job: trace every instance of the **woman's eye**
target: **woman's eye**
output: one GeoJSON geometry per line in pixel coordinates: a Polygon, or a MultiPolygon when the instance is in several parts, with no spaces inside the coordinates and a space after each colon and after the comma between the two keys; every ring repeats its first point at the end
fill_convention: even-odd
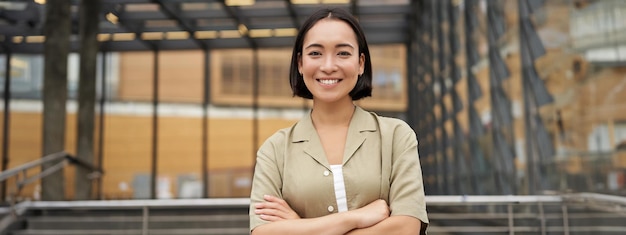
{"type": "Polygon", "coordinates": [[[349,56],[352,54],[348,52],[339,52],[338,55],[343,56],[349,56]]]}
{"type": "Polygon", "coordinates": [[[313,51],[315,52],[309,52],[308,55],[313,56],[318,56],[322,54],[318,52],[313,51]]]}

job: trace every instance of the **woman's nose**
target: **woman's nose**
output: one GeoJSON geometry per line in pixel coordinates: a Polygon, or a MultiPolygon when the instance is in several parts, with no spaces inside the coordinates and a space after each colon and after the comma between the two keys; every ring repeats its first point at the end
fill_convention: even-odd
{"type": "Polygon", "coordinates": [[[336,62],[333,56],[325,56],[323,60],[323,62],[320,68],[321,71],[328,73],[330,73],[336,70],[337,68],[336,62]]]}

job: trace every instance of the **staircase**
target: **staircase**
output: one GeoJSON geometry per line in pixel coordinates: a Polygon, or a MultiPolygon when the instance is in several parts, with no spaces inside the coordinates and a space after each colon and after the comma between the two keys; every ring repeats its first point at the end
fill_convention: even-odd
{"type": "MultiPolygon", "coordinates": [[[[240,235],[249,234],[248,216],[249,198],[224,198],[220,199],[135,200],[91,201],[24,202],[14,207],[0,207],[0,214],[4,214],[0,223],[0,235],[149,235],[209,235],[213,234],[228,235],[240,235]]],[[[578,194],[526,196],[427,196],[426,201],[430,223],[428,230],[430,235],[482,235],[486,234],[513,235],[626,235],[626,197],[585,193],[578,194]]]]}
{"type": "Polygon", "coordinates": [[[14,221],[10,229],[0,234],[5,235],[113,235],[121,234],[128,235],[180,235],[209,235],[213,234],[228,235],[240,235],[249,234],[248,199],[188,199],[184,200],[152,200],[106,201],[54,202],[27,202],[19,206],[30,208],[18,220],[14,221]]]}
{"type": "Polygon", "coordinates": [[[514,235],[626,235],[626,197],[587,193],[575,193],[577,194],[525,196],[502,195],[498,196],[427,196],[426,201],[430,223],[428,230],[430,235],[449,235],[453,234],[464,235],[506,234],[514,235]]]}

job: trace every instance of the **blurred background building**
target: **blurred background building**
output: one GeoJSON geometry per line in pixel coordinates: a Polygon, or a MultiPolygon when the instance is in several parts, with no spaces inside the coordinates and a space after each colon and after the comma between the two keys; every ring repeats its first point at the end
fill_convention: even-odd
{"type": "MultiPolygon", "coordinates": [[[[98,13],[97,54],[95,78],[95,108],[92,163],[105,172],[90,188],[90,199],[195,198],[208,197],[248,197],[256,150],[266,138],[277,130],[294,124],[310,106],[310,102],[292,97],[288,81],[291,45],[299,26],[308,14],[322,5],[349,8],[362,23],[370,44],[374,74],[374,96],[357,103],[365,109],[405,120],[416,130],[427,195],[479,195],[538,194],[568,192],[598,192],[626,196],[626,2],[617,0],[493,1],[478,0],[292,1],[260,0],[237,3],[229,1],[195,1],[101,0],[98,13]]],[[[46,14],[45,1],[14,0],[0,2],[0,84],[1,106],[2,171],[20,166],[49,154],[44,151],[44,33],[46,14]]],[[[78,118],[81,56],[79,1],[68,1],[71,25],[67,71],[67,97],[63,151],[78,157],[78,118]]],[[[14,195],[10,195],[17,182],[13,178],[3,182],[3,197],[40,198],[42,187],[39,181],[25,186],[14,195]]],[[[75,165],[62,170],[63,198],[72,201],[76,196],[75,165]]]]}

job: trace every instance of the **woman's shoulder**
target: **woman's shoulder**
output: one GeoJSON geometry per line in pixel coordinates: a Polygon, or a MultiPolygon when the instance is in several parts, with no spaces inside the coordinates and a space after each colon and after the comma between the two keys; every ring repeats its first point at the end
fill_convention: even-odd
{"type": "Polygon", "coordinates": [[[291,131],[292,133],[293,126],[289,127],[286,127],[278,130],[269,137],[266,139],[265,144],[280,145],[284,144],[289,138],[291,131]]]}
{"type": "Polygon", "coordinates": [[[403,120],[398,118],[392,117],[381,116],[377,114],[374,112],[370,112],[377,120],[381,129],[381,131],[389,130],[393,130],[394,133],[399,133],[414,132],[412,128],[403,120]]]}

